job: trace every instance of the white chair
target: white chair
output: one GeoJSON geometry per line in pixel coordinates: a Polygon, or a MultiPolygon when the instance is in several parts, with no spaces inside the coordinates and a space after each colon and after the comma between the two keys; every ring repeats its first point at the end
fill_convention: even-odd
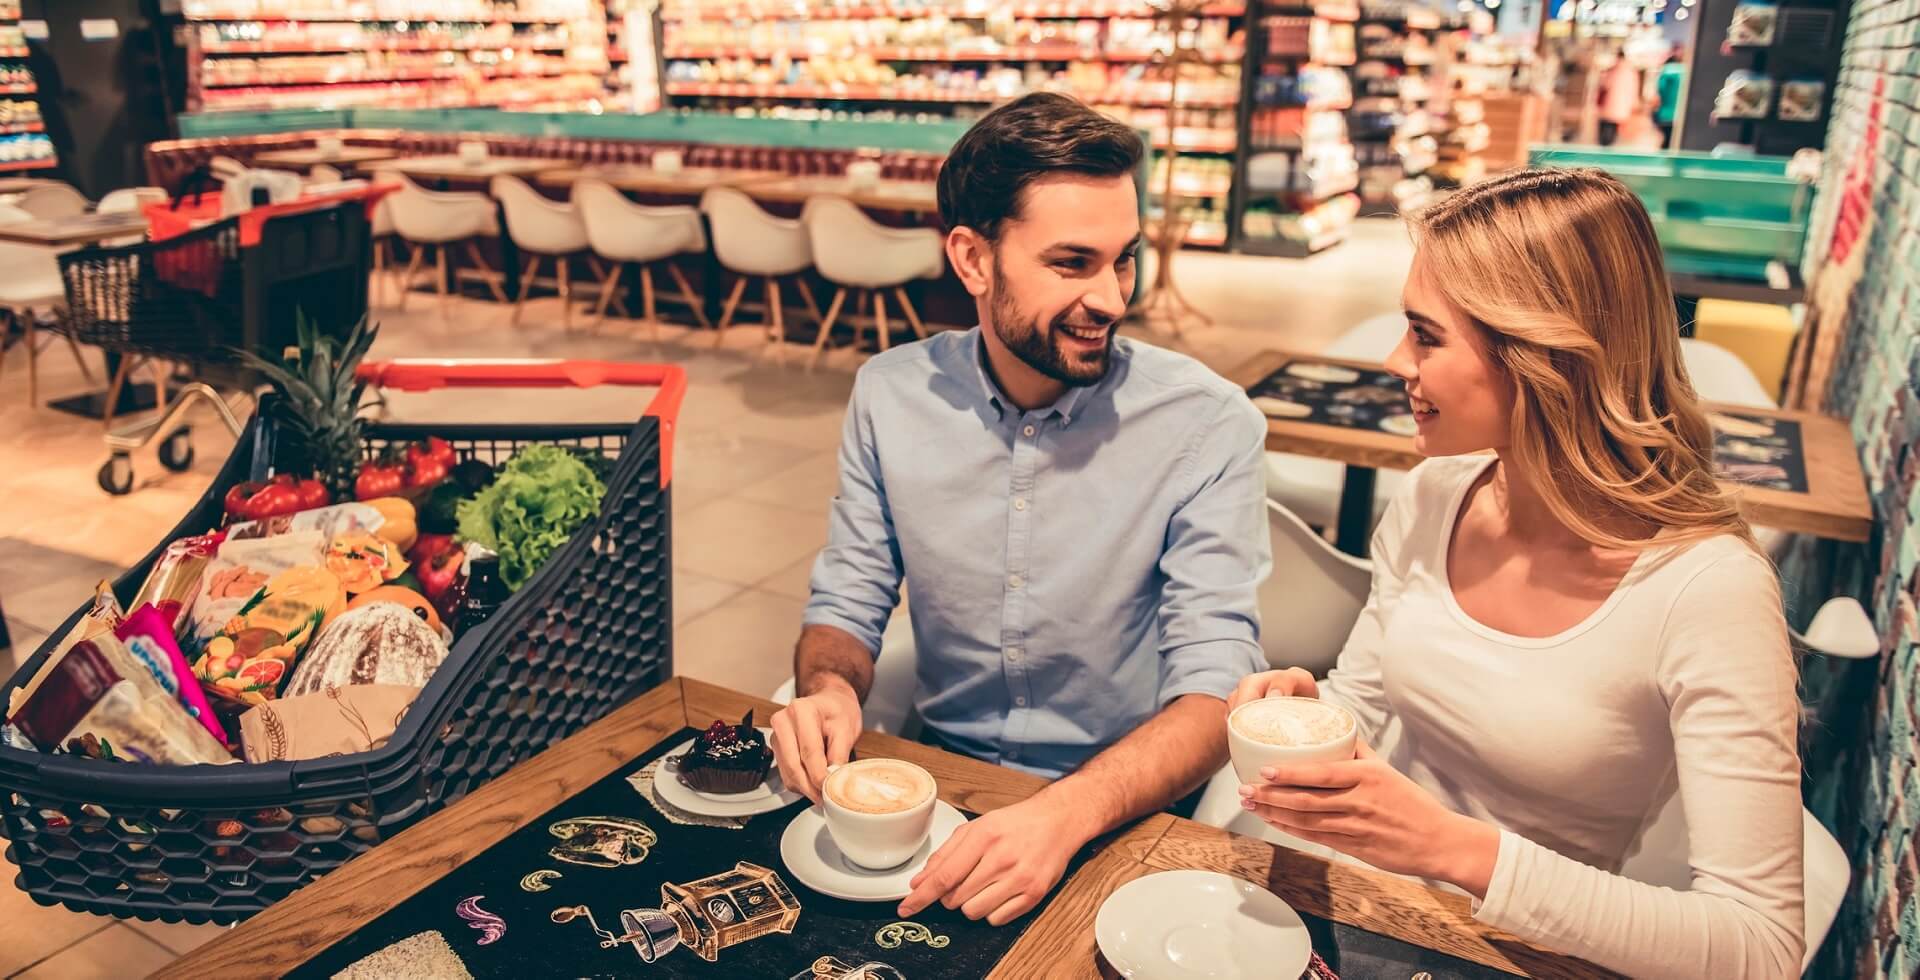
{"type": "Polygon", "coordinates": [[[335,167],[325,164],[317,164],[310,168],[308,175],[308,183],[317,185],[336,184],[341,182],[344,178],[342,171],[335,167]]]}
{"type": "Polygon", "coordinates": [[[1267,501],[1273,569],[1257,591],[1262,624],[1261,645],[1272,668],[1300,667],[1321,678],[1332,668],[1368,597],[1371,584],[1371,562],[1339,552],[1297,516],[1276,501],[1267,501]]]}
{"type": "MultiPolygon", "coordinates": [[[[701,209],[709,219],[714,250],[720,264],[739,276],[723,307],[722,316],[715,328],[715,347],[721,346],[750,277],[765,281],[767,326],[775,343],[777,355],[784,364],[785,335],[783,310],[778,281],[781,277],[800,275],[814,262],[807,232],[800,221],[780,218],[767,213],[745,193],[733,188],[717,187],[708,189],[702,196],[701,209]]],[[[821,318],[810,288],[803,279],[794,280],[816,322],[821,318]]]]}
{"type": "MultiPolygon", "coordinates": [[[[65,307],[66,293],[57,258],[59,250],[16,243],[0,242],[0,308],[22,325],[29,372],[28,387],[30,405],[38,406],[37,369],[39,346],[36,334],[41,313],[56,315],[65,307]]],[[[36,221],[35,216],[15,206],[0,205],[0,224],[36,221]]],[[[69,334],[61,333],[89,385],[96,383],[94,377],[77,344],[69,334]]],[[[0,369],[4,368],[5,346],[0,343],[0,369]]]]}
{"type": "Polygon", "coordinates": [[[916,335],[924,339],[928,334],[904,287],[915,279],[938,279],[945,271],[943,236],[932,228],[889,228],[874,221],[852,201],[831,195],[809,198],[802,215],[811,245],[816,270],[827,280],[839,287],[820,325],[808,366],[816,364],[826,347],[834,323],[849,292],[871,295],[874,303],[874,323],[879,350],[888,350],[891,332],[886,313],[886,293],[891,291],[916,335]]]}
{"type": "MultiPolygon", "coordinates": [[[[1337,461],[1270,451],[1265,455],[1265,475],[1268,495],[1311,526],[1325,528],[1335,526],[1347,466],[1337,461]]],[[[1374,316],[1350,328],[1320,353],[1327,357],[1384,363],[1407,328],[1404,314],[1395,312],[1374,316]]],[[[1376,522],[1405,474],[1398,470],[1382,469],[1376,471],[1372,520],[1376,522]]]]}
{"type": "Polygon", "coordinates": [[[381,297],[391,276],[392,256],[392,240],[397,233],[393,215],[393,205],[389,196],[381,199],[375,206],[371,220],[370,237],[372,248],[372,263],[373,289],[370,301],[377,305],[382,303],[381,297]]]}
{"type": "MultiPolygon", "coordinates": [[[[588,241],[594,253],[612,263],[601,286],[595,325],[602,323],[610,303],[624,290],[619,279],[629,263],[639,265],[644,313],[653,341],[659,342],[659,324],[652,273],[654,265],[663,263],[679,289],[679,296],[703,328],[711,328],[702,305],[673,257],[684,254],[704,254],[708,242],[698,209],[689,206],[655,207],[636,204],[607,182],[584,177],[573,184],[572,199],[585,224],[588,241]]],[[[621,296],[622,310],[630,314],[621,296]]]]}
{"type": "MultiPolygon", "coordinates": [[[[1831,927],[1850,882],[1850,864],[1844,849],[1814,815],[1803,808],[1803,887],[1805,952],[1802,973],[1808,968],[1831,927]]],[[[1625,860],[1619,874],[1630,879],[1682,891],[1690,890],[1692,882],[1686,819],[1678,792],[1673,795],[1642,833],[1633,850],[1625,860]]]]}
{"type": "Polygon", "coordinates": [[[38,220],[53,220],[85,214],[90,204],[87,198],[68,184],[57,182],[39,183],[21,193],[13,205],[38,220]]]}
{"type": "Polygon", "coordinates": [[[495,201],[479,192],[443,192],[424,189],[403,175],[393,171],[388,177],[402,186],[400,190],[387,196],[395,233],[409,244],[412,253],[401,283],[399,307],[402,311],[427,250],[432,248],[436,257],[436,280],[443,314],[448,293],[446,246],[464,241],[469,255],[500,302],[508,302],[498,276],[485,261],[474,240],[479,237],[498,235],[495,201]]]}
{"type": "MultiPolygon", "coordinates": [[[[875,663],[873,682],[862,708],[862,718],[865,728],[907,739],[917,738],[922,725],[913,704],[917,688],[917,659],[907,602],[903,600],[891,618],[883,634],[880,653],[875,663]]],[[[796,690],[794,678],[788,678],[768,699],[783,706],[792,702],[796,690]]]]}
{"type": "Polygon", "coordinates": [[[531,257],[521,281],[512,319],[518,323],[543,260],[551,259],[557,267],[556,277],[564,327],[571,327],[571,308],[570,257],[588,249],[589,241],[586,227],[578,208],[571,202],[563,203],[548,199],[516,176],[501,175],[493,178],[489,189],[504,209],[508,234],[518,249],[531,257]]]}
{"type": "Polygon", "coordinates": [[[138,212],[148,204],[168,202],[169,194],[164,188],[149,186],[116,189],[102,198],[96,208],[98,213],[121,213],[138,212]]]}

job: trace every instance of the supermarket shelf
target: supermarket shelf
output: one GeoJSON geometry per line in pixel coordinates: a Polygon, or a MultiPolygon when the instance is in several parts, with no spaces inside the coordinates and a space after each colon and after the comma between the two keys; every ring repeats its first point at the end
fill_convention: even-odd
{"type": "Polygon", "coordinates": [[[36,84],[28,83],[29,84],[8,85],[0,86],[0,94],[35,94],[38,90],[36,84]]]}
{"type": "Polygon", "coordinates": [[[1305,3],[1289,4],[1283,2],[1260,7],[1260,13],[1278,15],[1309,16],[1328,21],[1352,23],[1360,20],[1361,13],[1358,5],[1343,5],[1330,3],[1314,5],[1305,3]]]}
{"type": "MultiPolygon", "coordinates": [[[[969,7],[958,4],[949,7],[872,5],[860,7],[800,7],[790,4],[736,4],[724,6],[683,8],[671,4],[662,10],[663,19],[670,21],[729,19],[799,19],[812,20],[898,18],[908,19],[942,16],[952,19],[984,19],[991,13],[1005,12],[1009,16],[1032,19],[1095,19],[1117,17],[1152,17],[1152,10],[1144,2],[1103,3],[1075,2],[1018,4],[991,10],[984,6],[969,7]]],[[[1245,3],[1219,3],[1201,10],[1201,16],[1237,17],[1246,13],[1245,3]]]]}
{"type": "Polygon", "coordinates": [[[0,48],[0,59],[23,59],[29,57],[31,51],[26,47],[8,47],[6,48],[0,48]]]}
{"type": "Polygon", "coordinates": [[[27,123],[0,125],[0,135],[12,135],[28,133],[39,133],[45,131],[44,123],[39,121],[27,123]]]}
{"type": "MultiPolygon", "coordinates": [[[[1178,196],[1194,198],[1211,198],[1224,196],[1230,193],[1231,182],[1227,180],[1200,182],[1200,181],[1184,181],[1176,179],[1173,186],[1173,193],[1178,196]]],[[[1150,183],[1150,190],[1156,193],[1164,186],[1159,180],[1150,183]]]]}
{"type": "Polygon", "coordinates": [[[1241,251],[1248,254],[1276,257],[1305,258],[1344,242],[1348,233],[1346,227],[1324,233],[1310,242],[1302,243],[1291,239],[1248,236],[1243,237],[1240,246],[1241,251]]]}
{"type": "Polygon", "coordinates": [[[51,158],[37,160],[9,162],[0,162],[0,172],[10,172],[14,171],[52,168],[58,166],[58,160],[51,158]]]}
{"type": "MultiPolygon", "coordinates": [[[[410,17],[381,17],[363,18],[350,16],[338,11],[315,10],[303,13],[279,13],[259,15],[190,15],[184,18],[191,23],[279,23],[300,22],[323,23],[416,23],[429,18],[410,17]]],[[[584,19],[577,17],[540,17],[502,14],[479,17],[430,17],[433,22],[444,24],[491,23],[541,24],[565,24],[584,19]]]]}
{"type": "Polygon", "coordinates": [[[1222,247],[1226,245],[1227,237],[1224,230],[1216,232],[1200,231],[1190,228],[1183,241],[1183,245],[1206,247],[1222,247]]]}
{"type": "MultiPolygon", "coordinates": [[[[1181,152],[1204,153],[1232,153],[1237,145],[1237,133],[1232,130],[1217,131],[1203,134],[1190,134],[1177,142],[1177,146],[1172,147],[1181,152]]],[[[1168,140],[1156,136],[1153,149],[1160,150],[1169,149],[1168,140]]]]}
{"type": "Polygon", "coordinates": [[[882,101],[960,103],[994,103],[1003,97],[997,93],[980,91],[951,92],[899,90],[886,86],[761,85],[741,83],[699,83],[673,82],[666,85],[666,95],[674,96],[756,98],[843,101],[882,101]]]}
{"type": "Polygon", "coordinates": [[[394,41],[346,45],[316,45],[305,43],[258,41],[241,42],[228,41],[201,47],[204,55],[247,55],[319,54],[364,51],[419,52],[518,50],[543,51],[565,51],[573,48],[592,46],[590,41],[570,44],[496,43],[451,44],[414,41],[405,43],[394,41]]]}
{"type": "Polygon", "coordinates": [[[401,72],[345,76],[328,74],[315,74],[299,76],[276,75],[272,77],[246,80],[209,80],[203,75],[200,85],[204,89],[242,88],[304,85],[337,85],[407,83],[460,80],[469,77],[480,77],[490,79],[513,78],[545,78],[591,73],[589,68],[566,66],[556,69],[531,72],[525,71],[488,69],[476,67],[443,67],[429,73],[401,72]]]}
{"type": "Polygon", "coordinates": [[[1290,187],[1279,189],[1249,188],[1249,193],[1261,197],[1303,198],[1315,201],[1319,201],[1353,191],[1359,186],[1359,179],[1356,173],[1342,179],[1313,186],[1304,190],[1290,187]]]}
{"type": "MultiPolygon", "coordinates": [[[[867,47],[842,47],[816,51],[806,47],[772,49],[723,46],[673,46],[665,49],[664,58],[679,60],[722,58],[741,58],[769,60],[779,57],[797,60],[824,56],[865,55],[882,62],[920,61],[931,62],[1024,62],[1037,61],[1122,62],[1126,63],[1150,61],[1156,56],[1150,52],[1097,52],[1074,45],[1018,47],[995,51],[950,50],[928,47],[883,46],[867,47]]],[[[1237,63],[1240,59],[1239,51],[1207,56],[1207,62],[1218,64],[1237,63]]]]}

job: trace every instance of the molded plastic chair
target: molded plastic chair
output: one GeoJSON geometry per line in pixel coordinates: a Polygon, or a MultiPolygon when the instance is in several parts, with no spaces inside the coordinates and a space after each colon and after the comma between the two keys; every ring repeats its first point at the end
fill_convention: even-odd
{"type": "Polygon", "coordinates": [[[1273,562],[1270,576],[1259,586],[1258,601],[1262,622],[1261,645],[1272,668],[1300,667],[1321,678],[1333,667],[1370,592],[1371,562],[1343,554],[1281,504],[1268,499],[1267,506],[1273,562]]]}
{"type": "MultiPolygon", "coordinates": [[[[585,224],[588,240],[593,252],[613,263],[600,287],[601,294],[595,324],[602,322],[610,304],[621,291],[620,278],[628,264],[639,264],[644,315],[654,342],[660,339],[652,267],[663,263],[679,289],[679,296],[702,327],[711,327],[706,314],[674,257],[683,254],[704,254],[708,243],[699,211],[691,206],[654,207],[634,203],[612,185],[600,180],[582,177],[573,184],[572,199],[585,224]]],[[[630,315],[621,296],[621,307],[630,315]]]]}
{"type": "MultiPolygon", "coordinates": [[[[917,688],[917,659],[907,602],[903,601],[890,620],[882,638],[880,654],[875,663],[874,680],[862,709],[863,724],[869,729],[909,739],[917,737],[922,725],[913,704],[917,688]]],[[[768,699],[783,705],[791,703],[795,693],[795,681],[789,677],[768,699]]]]}
{"type": "MultiPolygon", "coordinates": [[[[28,359],[28,392],[30,405],[38,407],[37,368],[39,348],[37,335],[40,314],[57,315],[65,307],[66,293],[57,258],[60,250],[11,242],[0,242],[0,308],[22,325],[24,346],[28,359]]],[[[17,207],[0,205],[0,224],[37,220],[35,216],[17,207]]],[[[95,379],[77,344],[69,334],[61,333],[88,383],[93,384],[95,379]]],[[[0,368],[4,368],[5,348],[0,344],[0,368]]]]}
{"type": "Polygon", "coordinates": [[[85,214],[90,204],[87,198],[68,184],[57,182],[49,182],[36,185],[21,193],[13,205],[38,220],[52,220],[85,214]]]}
{"type": "Polygon", "coordinates": [[[517,177],[502,175],[492,178],[490,189],[504,209],[508,234],[516,246],[531,257],[522,278],[512,320],[518,323],[543,260],[551,260],[557,267],[557,289],[562,308],[563,325],[570,327],[572,306],[569,261],[570,257],[587,249],[589,244],[587,230],[579,209],[571,202],[557,202],[547,198],[517,177]]]}
{"type": "Polygon", "coordinates": [[[874,305],[874,323],[879,350],[888,350],[891,332],[886,311],[886,294],[891,291],[916,335],[924,339],[928,334],[904,287],[915,279],[938,279],[946,269],[942,234],[931,228],[889,228],[874,221],[849,199],[818,195],[808,200],[802,216],[811,244],[816,270],[839,288],[825,315],[808,366],[816,365],[829,340],[831,328],[849,293],[871,295],[874,305]]]}
{"type": "Polygon", "coordinates": [[[96,208],[98,213],[114,213],[137,212],[146,205],[156,203],[164,203],[170,199],[168,193],[164,188],[149,186],[116,189],[110,192],[100,201],[96,208]]]}
{"type": "Polygon", "coordinates": [[[479,192],[443,192],[424,189],[398,172],[387,172],[383,177],[399,184],[402,189],[384,198],[390,203],[394,232],[411,246],[412,254],[401,284],[399,308],[404,310],[407,298],[427,249],[433,250],[436,257],[436,279],[443,313],[448,292],[445,247],[456,242],[464,242],[470,258],[484,273],[496,298],[503,303],[508,301],[497,277],[477,248],[474,238],[499,234],[494,200],[479,192]]]}
{"type": "MultiPolygon", "coordinates": [[[[709,219],[714,250],[720,265],[739,276],[730,292],[715,330],[715,347],[721,347],[749,278],[763,279],[766,292],[767,326],[776,344],[776,353],[784,363],[785,333],[783,308],[778,281],[781,277],[798,276],[812,264],[813,256],[808,234],[800,221],[780,218],[767,213],[745,193],[733,188],[717,187],[708,189],[702,196],[701,208],[709,219]]],[[[810,288],[802,278],[795,280],[810,313],[818,323],[821,318],[810,288]]]]}

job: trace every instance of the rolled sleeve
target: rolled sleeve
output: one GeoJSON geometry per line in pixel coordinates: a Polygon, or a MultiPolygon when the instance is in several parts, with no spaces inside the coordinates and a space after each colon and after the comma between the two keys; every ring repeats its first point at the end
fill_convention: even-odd
{"type": "Polygon", "coordinates": [[[1243,395],[1234,394],[1196,435],[1183,474],[1193,489],[1171,517],[1159,567],[1164,580],[1159,611],[1162,663],[1159,703],[1163,707],[1179,696],[1198,693],[1226,699],[1241,679],[1265,665],[1259,641],[1258,588],[1271,569],[1271,548],[1266,523],[1263,475],[1265,420],[1243,395]]]}
{"type": "Polygon", "coordinates": [[[839,456],[839,491],[831,505],[827,543],[815,562],[810,581],[810,598],[803,616],[803,624],[832,626],[851,634],[877,655],[887,622],[898,603],[904,566],[892,519],[875,442],[863,371],[857,378],[844,423],[839,456]]]}

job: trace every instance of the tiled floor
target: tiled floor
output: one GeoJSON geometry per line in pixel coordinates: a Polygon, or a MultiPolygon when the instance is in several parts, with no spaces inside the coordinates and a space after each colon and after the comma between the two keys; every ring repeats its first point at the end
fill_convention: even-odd
{"type": "MultiPolygon", "coordinates": [[[[674,481],[676,666],[681,673],[749,691],[769,694],[788,674],[812,557],[824,541],[827,503],[836,485],[836,446],[857,355],[836,353],[816,372],[775,365],[757,331],[733,331],[720,351],[707,336],[669,328],[657,347],[634,324],[613,318],[596,331],[579,315],[571,332],[561,329],[557,300],[534,300],[517,327],[495,303],[455,300],[443,314],[429,296],[410,299],[408,311],[376,310],[383,329],[372,356],[555,357],[672,361],[686,366],[692,382],[681,416],[674,481]]],[[[98,424],[27,404],[24,353],[15,348],[0,375],[0,595],[14,640],[13,658],[24,658],[85,599],[96,582],[141,557],[172,530],[230,451],[233,442],[208,415],[195,418],[196,462],[188,474],[167,474],[149,451],[135,456],[137,491],[114,499],[95,488],[95,470],[105,458],[98,424]]],[[[1127,328],[1134,337],[1188,351],[1223,370],[1266,346],[1315,349],[1361,319],[1395,309],[1411,250],[1399,222],[1368,221],[1341,247],[1305,261],[1188,253],[1176,265],[1185,291],[1217,324],[1176,337],[1127,328]]],[[[0,882],[0,977],[125,979],[144,975],[217,933],[215,928],[127,923],[37,906],[11,885],[0,882]]],[[[632,418],[651,392],[614,389],[586,392],[531,391],[506,397],[469,392],[395,398],[392,411],[403,418],[459,421],[632,418]]],[[[49,349],[40,356],[42,398],[86,388],[65,349],[49,349]]],[[[12,867],[0,865],[0,878],[11,883],[12,867]]],[[[0,650],[0,668],[16,662],[0,650]]]]}

